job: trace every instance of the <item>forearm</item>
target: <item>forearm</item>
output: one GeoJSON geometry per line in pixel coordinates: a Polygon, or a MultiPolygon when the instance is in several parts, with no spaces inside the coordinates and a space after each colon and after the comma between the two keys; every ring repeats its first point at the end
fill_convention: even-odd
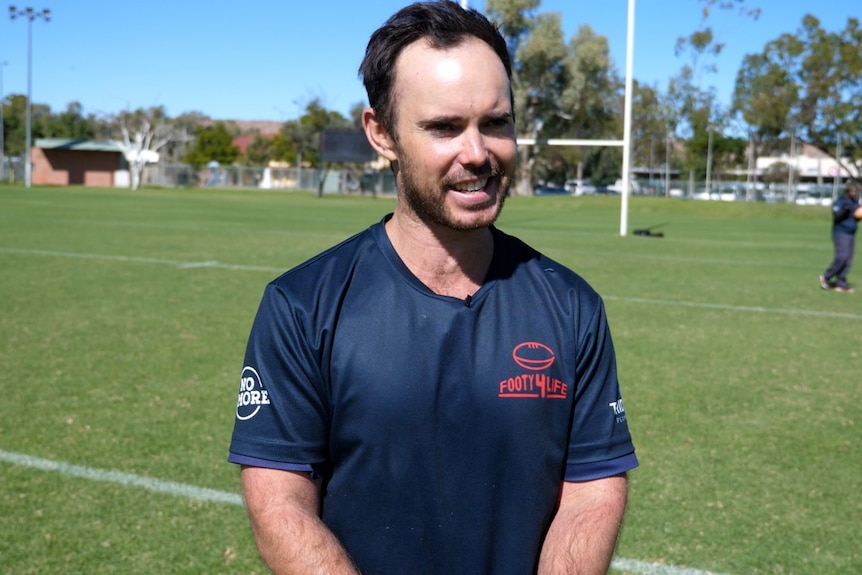
{"type": "Polygon", "coordinates": [[[338,540],[318,517],[300,513],[288,513],[274,512],[268,515],[258,515],[252,518],[252,527],[260,554],[273,573],[279,575],[295,574],[310,575],[318,574],[323,575],[353,575],[358,573],[338,540]]]}
{"type": "Polygon", "coordinates": [[[600,575],[608,571],[615,547],[625,508],[627,496],[627,480],[625,474],[589,482],[564,484],[560,506],[546,536],[540,557],[538,575],[600,575]]]}
{"type": "Polygon", "coordinates": [[[283,485],[274,485],[269,482],[270,478],[266,472],[243,470],[243,480],[247,508],[258,549],[263,560],[276,575],[300,574],[305,575],[358,575],[357,571],[343,546],[318,516],[316,494],[301,490],[285,490],[283,485]]]}

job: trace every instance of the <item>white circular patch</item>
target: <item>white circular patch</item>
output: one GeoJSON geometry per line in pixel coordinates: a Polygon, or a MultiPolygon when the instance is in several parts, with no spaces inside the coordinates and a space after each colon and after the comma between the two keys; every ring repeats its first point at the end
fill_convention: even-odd
{"type": "Polygon", "coordinates": [[[247,366],[243,368],[240,380],[240,385],[237,402],[236,417],[240,420],[248,420],[255,416],[260,410],[262,405],[269,405],[270,401],[268,396],[268,392],[264,389],[258,373],[254,368],[247,366]]]}

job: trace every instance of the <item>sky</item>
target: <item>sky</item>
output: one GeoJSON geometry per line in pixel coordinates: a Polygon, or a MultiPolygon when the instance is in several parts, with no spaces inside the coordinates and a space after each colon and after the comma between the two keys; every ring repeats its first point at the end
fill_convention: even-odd
{"type": "MultiPolygon", "coordinates": [[[[32,102],[49,105],[53,113],[63,112],[72,101],[81,103],[84,114],[109,115],[128,109],[163,105],[171,117],[196,111],[218,120],[286,120],[298,118],[311,100],[317,99],[327,108],[348,116],[352,106],[367,99],[356,73],[370,33],[409,0],[221,0],[217,2],[198,0],[39,0],[40,4],[16,4],[17,8],[50,9],[50,20],[9,19],[7,6],[0,22],[0,90],[3,96],[27,93],[27,44],[29,27],[32,44],[32,102]]],[[[745,55],[760,52],[768,41],[798,30],[804,14],[813,13],[827,31],[843,31],[849,17],[860,17],[859,0],[745,0],[744,5],[763,10],[757,20],[740,15],[738,9],[714,11],[708,22],[725,49],[713,61],[719,72],[701,77],[702,88],[714,87],[720,102],[730,104],[736,73],[745,55]]],[[[704,3],[698,0],[635,0],[633,76],[640,82],[666,89],[667,81],[691,60],[673,53],[677,38],[700,28],[704,3]]],[[[539,12],[560,12],[567,40],[584,24],[607,37],[615,67],[625,74],[628,0],[541,0],[539,12]]],[[[467,0],[470,6],[484,11],[485,0],[467,0]]]]}

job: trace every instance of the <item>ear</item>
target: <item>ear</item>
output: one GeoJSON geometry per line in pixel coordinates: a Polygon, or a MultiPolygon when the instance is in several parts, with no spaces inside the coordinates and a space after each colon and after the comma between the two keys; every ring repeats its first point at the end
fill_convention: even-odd
{"type": "Polygon", "coordinates": [[[362,121],[364,130],[368,140],[371,145],[379,154],[392,162],[396,162],[398,158],[395,149],[394,143],[388,132],[382,125],[377,117],[373,108],[366,108],[362,114],[362,121]]]}

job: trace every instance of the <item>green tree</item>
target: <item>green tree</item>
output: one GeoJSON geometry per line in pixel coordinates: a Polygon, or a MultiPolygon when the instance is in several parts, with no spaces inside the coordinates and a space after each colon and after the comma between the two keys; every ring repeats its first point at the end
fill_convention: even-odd
{"type": "Polygon", "coordinates": [[[68,103],[66,111],[55,115],[51,113],[47,120],[46,136],[57,138],[92,139],[95,137],[95,126],[92,117],[88,118],[83,115],[83,106],[78,101],[68,103]]]}
{"type": "MultiPolygon", "coordinates": [[[[27,99],[26,95],[11,94],[6,96],[3,102],[4,146],[5,154],[9,156],[24,156],[26,143],[26,119],[27,99]]],[[[48,134],[46,129],[50,115],[50,108],[43,104],[34,104],[31,108],[31,136],[34,143],[36,138],[46,137],[48,134]]]]}
{"type": "Polygon", "coordinates": [[[354,124],[339,112],[327,110],[316,97],[306,105],[304,114],[297,120],[290,120],[284,123],[278,135],[273,141],[273,159],[285,161],[295,165],[301,160],[303,165],[318,166],[320,162],[319,149],[320,133],[326,128],[352,128],[354,124]]]}
{"type": "Polygon", "coordinates": [[[212,120],[208,115],[195,111],[185,112],[172,119],[171,124],[171,129],[173,136],[164,146],[161,153],[162,157],[162,161],[174,163],[178,163],[183,162],[187,153],[192,146],[196,135],[199,131],[212,124],[212,120]]]}
{"type": "MultiPolygon", "coordinates": [[[[541,0],[487,0],[485,12],[498,27],[506,40],[512,63],[512,89],[514,97],[515,129],[519,136],[538,140],[541,136],[543,109],[549,106],[545,86],[558,70],[564,51],[562,30],[551,30],[551,22],[545,19],[543,28],[534,34],[537,27],[536,11],[541,0]],[[544,52],[552,43],[559,54],[557,62],[545,56],[544,52]],[[554,38],[545,39],[541,37],[545,32],[554,38]],[[547,70],[551,61],[555,70],[547,70]],[[525,42],[527,47],[520,51],[525,42]]],[[[515,184],[510,192],[516,195],[532,195],[532,172],[537,146],[520,146],[518,151],[519,157],[515,184]]]]}
{"type": "Polygon", "coordinates": [[[198,131],[193,147],[186,154],[184,160],[194,168],[199,169],[210,162],[215,161],[222,165],[230,165],[236,161],[239,153],[238,149],[232,145],[233,137],[223,122],[216,122],[215,124],[198,131]]]}
{"type": "Polygon", "coordinates": [[[795,135],[840,161],[838,149],[854,158],[862,158],[862,32],[857,18],[849,18],[844,29],[839,32],[830,32],[822,28],[818,19],[810,14],[805,16],[799,29],[793,34],[787,33],[766,44],[762,53],[747,56],[738,75],[734,103],[754,132],[773,139],[795,135]]]}
{"type": "Polygon", "coordinates": [[[5,154],[9,156],[23,156],[25,147],[25,129],[26,107],[27,100],[26,96],[18,94],[11,94],[6,96],[3,102],[3,125],[5,135],[4,142],[5,154]]]}
{"type": "Polygon", "coordinates": [[[657,87],[643,84],[635,81],[633,87],[632,118],[632,165],[648,166],[653,169],[667,161],[665,157],[666,143],[668,135],[667,121],[660,91],[657,87]]]}
{"type": "Polygon", "coordinates": [[[246,149],[246,164],[254,166],[266,166],[273,157],[273,139],[257,135],[246,149]]]}
{"type": "MultiPolygon", "coordinates": [[[[621,136],[623,129],[624,84],[613,63],[607,38],[596,33],[589,25],[579,27],[577,34],[570,39],[565,60],[566,70],[566,84],[559,97],[559,110],[556,114],[560,125],[557,129],[558,137],[581,139],[615,139],[621,136]]],[[[570,162],[577,165],[576,174],[569,170],[569,177],[584,177],[585,156],[591,157],[588,175],[598,183],[611,183],[619,177],[621,162],[621,150],[607,147],[563,147],[563,152],[570,162]],[[605,168],[613,163],[617,166],[612,175],[605,173],[605,168]]]]}

